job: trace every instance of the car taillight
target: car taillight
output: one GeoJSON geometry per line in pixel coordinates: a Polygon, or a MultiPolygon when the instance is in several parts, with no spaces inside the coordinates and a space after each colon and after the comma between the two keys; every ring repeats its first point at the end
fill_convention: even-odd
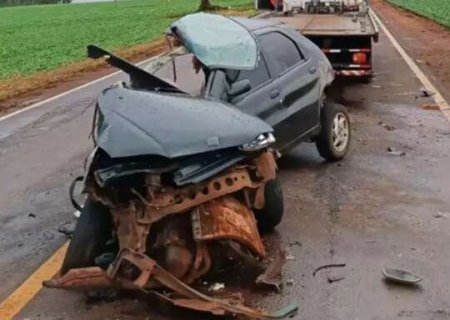
{"type": "Polygon", "coordinates": [[[358,52],[359,53],[354,53],[352,59],[354,64],[360,64],[360,65],[368,63],[367,62],[367,55],[366,53],[358,52]]]}

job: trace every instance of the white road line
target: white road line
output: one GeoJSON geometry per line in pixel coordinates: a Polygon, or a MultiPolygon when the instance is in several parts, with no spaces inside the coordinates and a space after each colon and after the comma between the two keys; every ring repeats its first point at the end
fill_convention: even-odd
{"type": "MultiPolygon", "coordinates": [[[[0,122],[1,122],[10,118],[31,110],[58,99],[68,95],[72,93],[88,87],[102,81],[115,76],[123,72],[121,71],[117,71],[97,79],[79,86],[51,97],[47,99],[41,101],[24,108],[8,114],[0,118],[0,122]]],[[[136,64],[139,65],[144,64],[159,56],[159,55],[146,59],[136,64]]]]}
{"type": "Polygon", "coordinates": [[[423,85],[425,89],[434,92],[433,98],[435,102],[446,117],[450,123],[450,106],[438,90],[431,82],[414,61],[406,52],[392,34],[383,23],[376,13],[372,9],[372,13],[376,21],[381,27],[388,38],[401,56],[408,65],[413,72],[423,85]]]}

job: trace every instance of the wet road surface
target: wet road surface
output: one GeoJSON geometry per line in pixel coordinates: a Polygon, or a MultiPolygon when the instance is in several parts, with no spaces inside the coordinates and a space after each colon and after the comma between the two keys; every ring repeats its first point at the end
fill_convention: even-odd
{"type": "MultiPolygon", "coordinates": [[[[285,201],[285,219],[274,234],[264,237],[266,246],[286,246],[294,259],[287,262],[284,275],[285,284],[281,293],[257,290],[252,284],[253,273],[236,270],[221,279],[228,288],[240,286],[250,304],[266,308],[276,308],[291,302],[299,303],[300,310],[295,319],[450,319],[450,276],[445,272],[450,264],[448,251],[450,219],[450,125],[441,112],[421,109],[420,105],[428,100],[416,97],[421,85],[382,33],[380,43],[375,46],[374,62],[377,75],[371,84],[343,84],[338,97],[349,109],[353,124],[353,141],[348,157],[340,163],[326,163],[320,158],[313,145],[301,145],[280,161],[285,201]],[[386,266],[406,268],[426,277],[418,288],[407,288],[390,285],[382,281],[381,269],[386,266]],[[322,270],[313,276],[316,267],[330,263],[345,263],[347,267],[322,270]],[[389,147],[404,151],[405,156],[396,156],[385,151],[389,147]]],[[[85,107],[107,83],[99,84],[35,111],[40,114],[0,125],[5,133],[0,141],[0,174],[3,182],[0,187],[0,256],[1,280],[0,301],[5,298],[66,240],[58,231],[58,227],[72,220],[72,210],[67,194],[68,185],[73,177],[81,173],[83,160],[92,144],[88,139],[92,110],[85,107]]],[[[127,293],[110,300],[89,301],[81,294],[44,288],[15,319],[185,319],[186,316],[127,293]]],[[[193,314],[191,319],[209,319],[193,314]]]]}

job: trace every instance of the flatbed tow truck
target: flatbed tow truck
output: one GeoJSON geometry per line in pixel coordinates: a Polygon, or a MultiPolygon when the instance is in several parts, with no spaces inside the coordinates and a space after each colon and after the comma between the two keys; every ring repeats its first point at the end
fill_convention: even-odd
{"type": "Polygon", "coordinates": [[[271,20],[287,24],[295,28],[319,46],[329,59],[335,71],[337,76],[348,77],[356,77],[370,80],[373,75],[372,56],[372,41],[377,42],[379,33],[377,24],[374,19],[367,0],[256,0],[256,7],[261,8],[270,8],[274,10],[266,17],[271,20]]]}

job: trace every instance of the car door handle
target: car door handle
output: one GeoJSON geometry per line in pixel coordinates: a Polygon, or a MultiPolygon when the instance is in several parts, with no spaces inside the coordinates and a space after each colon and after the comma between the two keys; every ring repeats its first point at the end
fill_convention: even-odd
{"type": "Polygon", "coordinates": [[[280,95],[280,91],[277,89],[273,89],[270,93],[270,98],[274,99],[280,95]]]}
{"type": "Polygon", "coordinates": [[[314,74],[317,70],[317,68],[313,66],[309,68],[309,72],[310,74],[314,74]]]}

